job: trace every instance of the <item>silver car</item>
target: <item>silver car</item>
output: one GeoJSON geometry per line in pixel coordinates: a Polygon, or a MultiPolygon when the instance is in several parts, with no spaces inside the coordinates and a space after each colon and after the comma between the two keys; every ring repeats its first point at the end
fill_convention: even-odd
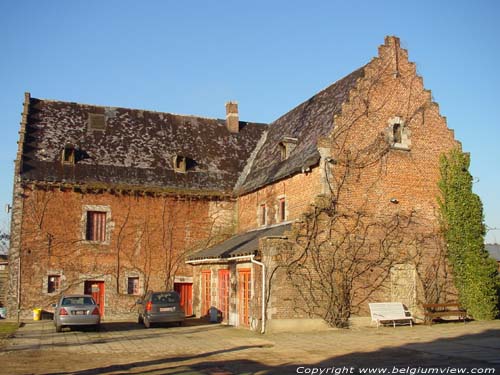
{"type": "Polygon", "coordinates": [[[139,306],[138,311],[138,323],[144,324],[145,328],[150,328],[153,323],[175,322],[181,326],[185,318],[185,314],[180,305],[180,297],[178,293],[174,291],[166,291],[164,292],[148,292],[143,299],[136,301],[139,306]]]}
{"type": "Polygon", "coordinates": [[[54,316],[54,324],[56,328],[56,332],[61,332],[63,327],[70,326],[91,326],[98,330],[100,326],[100,311],[94,299],[89,295],[67,295],[62,296],[58,304],[54,305],[55,309],[54,316]]]}

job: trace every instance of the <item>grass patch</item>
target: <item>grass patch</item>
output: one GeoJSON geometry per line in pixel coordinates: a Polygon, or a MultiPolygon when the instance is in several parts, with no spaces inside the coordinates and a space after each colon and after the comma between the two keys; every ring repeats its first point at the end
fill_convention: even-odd
{"type": "Polygon", "coordinates": [[[15,322],[0,322],[0,340],[6,339],[10,335],[14,333],[18,328],[19,324],[15,322]]]}

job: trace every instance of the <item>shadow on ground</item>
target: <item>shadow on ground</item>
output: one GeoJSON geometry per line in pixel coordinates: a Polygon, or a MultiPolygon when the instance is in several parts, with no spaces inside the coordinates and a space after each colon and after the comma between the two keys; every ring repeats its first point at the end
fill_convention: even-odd
{"type": "MultiPolygon", "coordinates": [[[[194,355],[149,359],[122,364],[91,368],[70,372],[49,372],[44,375],[84,375],[111,374],[115,375],[134,374],[240,374],[311,374],[310,368],[332,369],[322,374],[362,374],[364,368],[387,368],[387,374],[393,374],[395,368],[400,369],[399,373],[410,374],[427,373],[424,368],[478,368],[482,369],[493,368],[500,371],[500,329],[491,329],[480,333],[440,339],[423,343],[412,343],[399,346],[385,347],[375,351],[367,352],[361,350],[344,355],[332,356],[327,359],[309,365],[298,363],[296,358],[290,358],[290,362],[274,366],[252,359],[252,357],[272,357],[274,349],[266,345],[240,346],[225,350],[211,351],[194,355]],[[234,359],[222,360],[217,356],[234,353],[234,359]],[[407,366],[421,371],[411,373],[407,366]]],[[[342,345],[341,340],[335,340],[332,345],[342,345]]],[[[483,370],[475,373],[484,374],[494,374],[483,370]]]]}

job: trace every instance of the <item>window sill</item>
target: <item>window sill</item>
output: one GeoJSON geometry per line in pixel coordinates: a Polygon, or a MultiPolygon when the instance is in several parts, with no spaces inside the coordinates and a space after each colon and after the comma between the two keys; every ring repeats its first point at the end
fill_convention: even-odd
{"type": "Polygon", "coordinates": [[[100,245],[109,246],[110,244],[110,242],[108,241],[98,241],[86,240],[82,240],[82,244],[87,245],[100,245]]]}
{"type": "Polygon", "coordinates": [[[406,151],[410,151],[410,147],[404,144],[400,143],[394,143],[395,144],[391,145],[391,148],[395,150],[406,151]]]}

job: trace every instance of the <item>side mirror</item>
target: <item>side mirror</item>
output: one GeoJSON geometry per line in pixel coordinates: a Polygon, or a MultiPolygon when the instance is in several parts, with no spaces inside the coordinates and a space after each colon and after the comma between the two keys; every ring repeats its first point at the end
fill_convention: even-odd
{"type": "Polygon", "coordinates": [[[141,305],[142,304],[142,300],[140,299],[139,298],[136,302],[136,304],[141,305]]]}

